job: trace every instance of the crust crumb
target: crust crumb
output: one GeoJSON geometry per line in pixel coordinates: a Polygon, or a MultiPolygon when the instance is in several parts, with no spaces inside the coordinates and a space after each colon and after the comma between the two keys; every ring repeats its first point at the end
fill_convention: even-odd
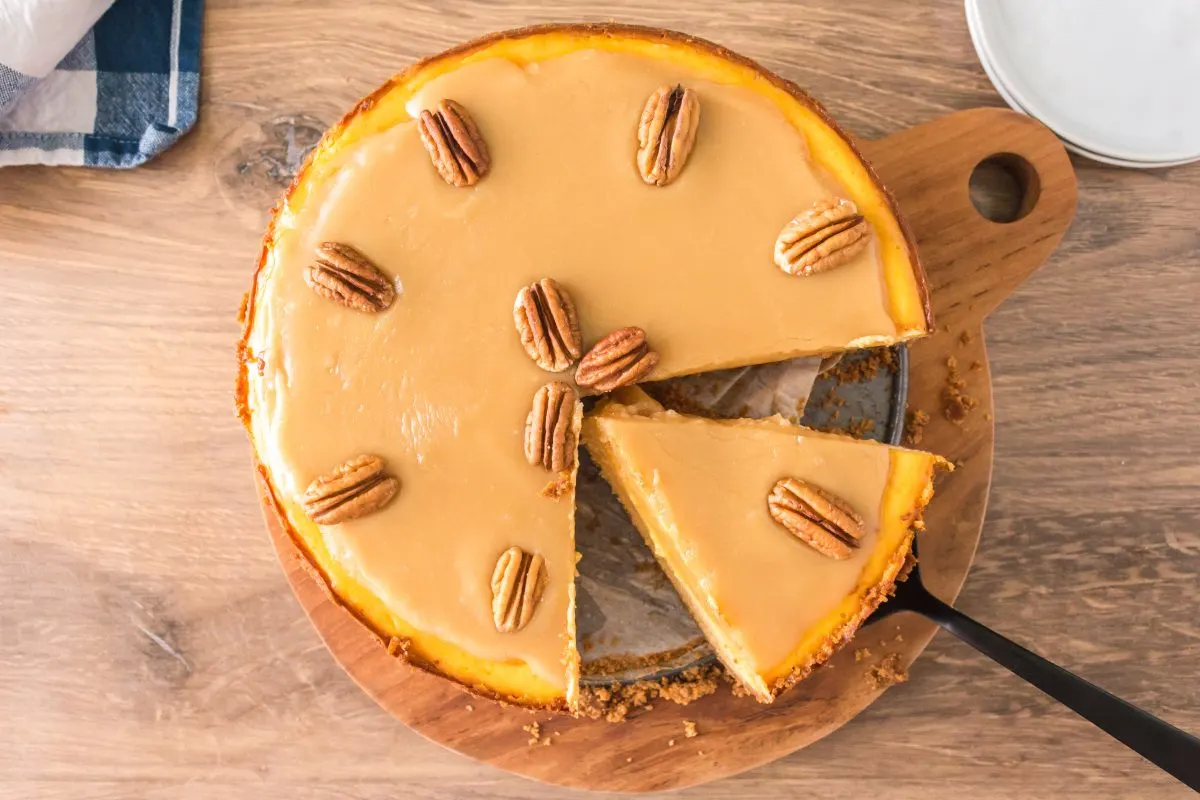
{"type": "Polygon", "coordinates": [[[837,383],[854,383],[870,381],[877,377],[880,370],[891,371],[896,367],[896,355],[890,347],[871,349],[866,355],[849,358],[842,358],[822,373],[835,379],[837,383]]]}
{"type": "Polygon", "coordinates": [[[906,411],[906,415],[903,439],[905,444],[914,446],[920,444],[923,438],[923,430],[930,420],[929,414],[919,409],[910,408],[906,411]]]}
{"type": "Polygon", "coordinates": [[[571,483],[571,473],[568,471],[562,471],[541,490],[541,496],[556,500],[560,499],[570,493],[572,487],[571,483]]]}
{"type": "Polygon", "coordinates": [[[473,712],[475,707],[471,704],[467,704],[465,707],[467,712],[473,712]]]}
{"type": "Polygon", "coordinates": [[[941,395],[943,416],[948,420],[957,424],[961,424],[971,410],[978,406],[978,399],[964,392],[966,381],[960,376],[956,359],[952,356],[946,359],[946,365],[948,372],[946,382],[941,395]]]}
{"type": "Polygon", "coordinates": [[[394,636],[389,638],[387,645],[387,652],[389,656],[398,657],[403,657],[407,656],[408,644],[406,640],[394,636]]]}
{"type": "Polygon", "coordinates": [[[604,719],[609,722],[622,722],[634,711],[648,712],[653,708],[655,700],[661,699],[680,705],[685,705],[715,692],[723,670],[716,664],[690,668],[675,676],[648,681],[640,681],[630,684],[613,684],[602,687],[583,686],[577,715],[592,719],[604,719]]]}
{"type": "Polygon", "coordinates": [[[878,690],[893,685],[907,681],[909,676],[907,670],[902,666],[899,653],[891,653],[884,656],[879,663],[871,668],[866,676],[872,688],[878,690]]]}
{"type": "Polygon", "coordinates": [[[668,740],[668,747],[674,747],[676,743],[676,739],[672,739],[668,740]]]}
{"type": "Polygon", "coordinates": [[[870,418],[853,419],[847,428],[848,433],[857,438],[864,438],[869,434],[875,430],[875,421],[870,418]]]}
{"type": "MultiPolygon", "coordinates": [[[[540,723],[535,721],[523,726],[522,730],[528,734],[530,738],[527,743],[528,746],[534,746],[543,742],[540,723]]],[[[548,738],[544,741],[547,743],[550,741],[548,738]]]]}
{"type": "Polygon", "coordinates": [[[859,663],[871,657],[871,651],[866,647],[855,649],[854,654],[855,662],[859,663]]]}
{"type": "Polygon", "coordinates": [[[697,737],[699,733],[696,722],[691,720],[683,720],[684,732],[684,736],[689,739],[697,737]]]}

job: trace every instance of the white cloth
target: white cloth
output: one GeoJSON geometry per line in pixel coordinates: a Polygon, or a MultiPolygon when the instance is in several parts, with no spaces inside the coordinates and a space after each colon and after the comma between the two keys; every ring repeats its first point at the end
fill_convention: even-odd
{"type": "Polygon", "coordinates": [[[114,0],[0,0],[0,63],[15,71],[35,79],[45,77],[75,46],[112,4],[114,0]]]}

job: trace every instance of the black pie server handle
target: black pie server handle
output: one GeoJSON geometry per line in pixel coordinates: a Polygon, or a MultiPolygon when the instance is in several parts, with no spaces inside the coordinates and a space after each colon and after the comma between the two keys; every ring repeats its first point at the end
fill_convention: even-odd
{"type": "Polygon", "coordinates": [[[982,625],[931,594],[921,582],[918,570],[914,569],[907,580],[898,585],[895,597],[879,609],[879,617],[906,610],[922,615],[1069,708],[1195,791],[1200,792],[1200,740],[1060,667],[982,625]]]}

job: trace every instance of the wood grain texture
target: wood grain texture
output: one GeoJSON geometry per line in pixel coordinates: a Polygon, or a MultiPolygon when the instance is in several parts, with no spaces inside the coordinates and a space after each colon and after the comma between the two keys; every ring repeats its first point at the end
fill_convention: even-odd
{"type": "MultiPolygon", "coordinates": [[[[958,1],[900,3],[764,0],[739,4],[547,1],[539,4],[293,2],[285,11],[255,3],[212,0],[207,4],[201,116],[196,130],[154,164],[125,174],[30,168],[0,169],[0,656],[0,798],[228,798],[555,797],[565,794],[443,751],[396,723],[344,677],[293,600],[262,530],[248,469],[249,449],[232,412],[234,312],[246,287],[266,213],[304,151],[351,103],[409,61],[490,30],[556,19],[618,19],[681,29],[731,47],[811,90],[843,124],[863,138],[879,138],[965,107],[1001,104],[974,58],[958,1]]],[[[996,408],[995,476],[983,540],[958,606],[977,618],[1185,729],[1200,730],[1198,583],[1200,561],[1199,331],[1193,322],[1199,291],[1200,168],[1134,173],[1075,160],[1081,191],[1076,223],[1048,264],[992,315],[986,329],[996,408]]],[[[913,668],[912,678],[837,733],[793,756],[683,796],[752,799],[796,796],[1169,798],[1189,795],[1129,752],[949,637],[938,636],[913,668]]]]}

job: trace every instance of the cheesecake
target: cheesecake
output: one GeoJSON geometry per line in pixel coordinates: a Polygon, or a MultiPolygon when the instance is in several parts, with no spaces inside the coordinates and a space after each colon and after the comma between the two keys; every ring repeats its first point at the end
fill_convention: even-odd
{"type": "Polygon", "coordinates": [[[903,568],[924,508],[931,498],[933,473],[942,463],[938,456],[793,426],[781,418],[716,420],[669,412],[638,388],[628,388],[606,401],[583,422],[584,443],[728,671],[756,698],[766,703],[810,673],[847,640],[888,595],[903,568]]]}
{"type": "Polygon", "coordinates": [[[266,513],[287,531],[332,595],[398,657],[489,697],[535,708],[568,709],[578,697],[579,657],[575,641],[574,492],[584,397],[670,376],[906,341],[930,330],[928,299],[911,236],[869,165],[816,102],[790,83],[715,45],[666,31],[604,24],[547,26],[496,34],[417,63],[362,100],[323,137],[272,214],[244,311],[239,356],[238,407],[252,442],[266,513]]]}

